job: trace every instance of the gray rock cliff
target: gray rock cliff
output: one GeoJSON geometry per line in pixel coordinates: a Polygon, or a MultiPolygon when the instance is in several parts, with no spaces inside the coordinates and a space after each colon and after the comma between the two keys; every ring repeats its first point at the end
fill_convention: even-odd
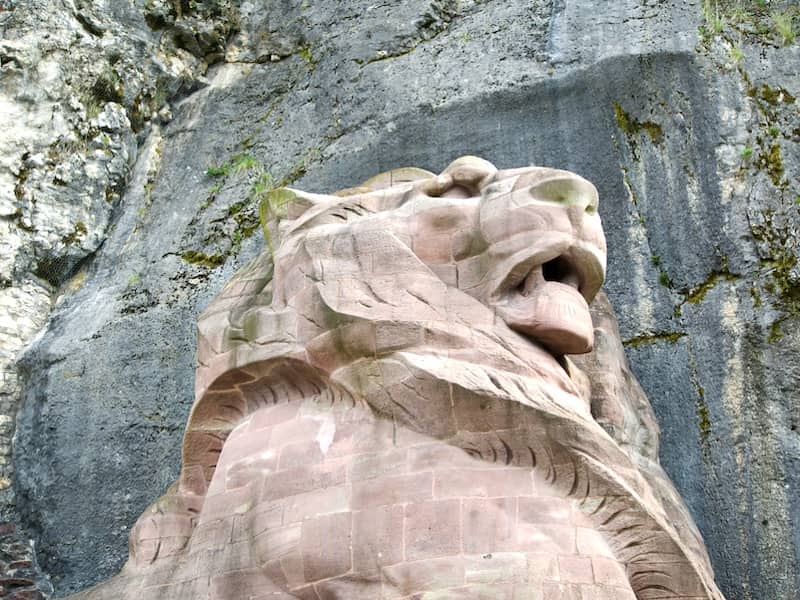
{"type": "Polygon", "coordinates": [[[257,199],[266,190],[284,183],[322,192],[347,187],[385,169],[408,164],[440,171],[453,157],[476,153],[499,165],[537,164],[574,170],[598,186],[610,253],[606,290],[616,310],[631,367],[649,397],[662,428],[661,461],[686,500],[708,545],[720,587],[729,599],[797,598],[800,593],[800,240],[800,45],[794,40],[800,21],[791,2],[544,1],[410,0],[406,2],[213,2],[30,0],[0,6],[0,459],[1,517],[24,525],[59,597],[116,573],[125,559],[128,529],[147,504],[161,494],[177,473],[181,432],[192,400],[196,316],[230,276],[263,246],[257,215],[257,199]],[[13,464],[7,459],[16,422],[13,464]]]}

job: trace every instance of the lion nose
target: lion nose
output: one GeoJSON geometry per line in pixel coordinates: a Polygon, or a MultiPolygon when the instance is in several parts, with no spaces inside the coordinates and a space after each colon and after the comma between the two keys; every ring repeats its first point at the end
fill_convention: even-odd
{"type": "Polygon", "coordinates": [[[547,203],[554,203],[569,207],[575,207],[589,214],[596,214],[598,207],[598,194],[596,188],[589,181],[574,175],[562,175],[546,179],[530,187],[530,194],[535,200],[547,203]]]}

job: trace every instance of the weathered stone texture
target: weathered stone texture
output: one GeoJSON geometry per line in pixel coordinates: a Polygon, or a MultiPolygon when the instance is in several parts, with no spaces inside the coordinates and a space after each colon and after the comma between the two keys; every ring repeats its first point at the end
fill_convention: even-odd
{"type": "MultiPolygon", "coordinates": [[[[68,258],[53,283],[61,284],[79,262],[87,268],[84,286],[65,295],[45,332],[21,362],[25,391],[15,450],[17,503],[61,595],[116,572],[125,554],[127,527],[177,473],[179,437],[192,397],[193,324],[200,310],[240,266],[259,251],[253,195],[264,183],[300,180],[306,190],[340,189],[382,170],[413,163],[437,171],[458,154],[479,154],[498,164],[543,164],[576,171],[598,185],[610,249],[607,291],[618,313],[626,352],[662,426],[661,461],[683,494],[709,546],[721,588],[730,598],[795,598],[800,590],[800,437],[798,304],[798,44],[783,44],[776,35],[749,24],[701,39],[701,3],[614,2],[416,2],[382,8],[366,2],[242,4],[240,25],[217,25],[225,11],[206,16],[208,28],[158,2],[140,12],[116,2],[80,8],[86,27],[62,4],[23,2],[0,14],[3,31],[3,132],[36,121],[31,133],[9,135],[3,143],[2,286],[20,287],[41,259],[68,258]],[[107,64],[105,51],[120,47],[126,91],[152,79],[133,68],[159,52],[138,41],[151,36],[177,48],[163,88],[172,100],[158,127],[107,132],[111,144],[48,159],[49,132],[81,132],[81,108],[68,109],[70,92],[48,83],[60,73],[94,84],[107,64]],[[36,71],[38,42],[15,42],[19,11],[48,23],[36,29],[66,47],[36,71]],[[197,91],[203,52],[216,62],[214,35],[202,37],[200,29],[231,34],[224,62],[207,71],[208,86],[197,91]],[[68,240],[80,220],[86,227],[86,237],[65,249],[68,240]],[[16,178],[27,163],[31,173],[16,201],[16,178]],[[57,170],[74,176],[66,186],[52,184],[57,170]],[[211,166],[228,166],[217,179],[204,175],[211,166]],[[105,204],[104,188],[124,197],[105,204]],[[13,270],[10,256],[21,256],[19,275],[13,270]],[[99,516],[98,505],[105,505],[114,522],[99,516]],[[53,103],[58,117],[46,125],[53,103]],[[119,43],[132,30],[131,45],[119,43]],[[73,56],[89,66],[73,67],[73,56]]],[[[23,305],[35,307],[37,324],[47,310],[43,292],[23,305]]],[[[138,112],[127,97],[117,102],[133,128],[138,112]]],[[[101,114],[124,119],[114,103],[103,103],[101,114]]],[[[626,428],[624,416],[607,415],[608,427],[626,428]]]]}

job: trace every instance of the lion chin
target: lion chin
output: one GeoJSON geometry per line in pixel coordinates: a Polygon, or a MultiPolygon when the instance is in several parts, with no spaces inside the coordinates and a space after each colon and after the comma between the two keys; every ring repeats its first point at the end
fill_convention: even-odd
{"type": "Polygon", "coordinates": [[[130,559],[119,575],[73,598],[265,599],[451,598],[558,599],[723,598],[716,586],[704,546],[680,498],[656,462],[657,432],[644,398],[638,409],[603,380],[613,369],[598,351],[579,361],[592,366],[587,377],[568,356],[592,351],[596,328],[606,349],[614,342],[611,308],[600,317],[589,309],[605,277],[606,253],[595,186],[573,173],[538,167],[499,170],[481,158],[462,156],[438,175],[414,168],[394,170],[331,196],[283,188],[272,193],[261,208],[270,248],[237,273],[200,317],[195,402],[185,431],[180,478],[137,522],[130,535],[130,559]],[[637,435],[653,441],[645,451],[630,440],[637,435]]]}

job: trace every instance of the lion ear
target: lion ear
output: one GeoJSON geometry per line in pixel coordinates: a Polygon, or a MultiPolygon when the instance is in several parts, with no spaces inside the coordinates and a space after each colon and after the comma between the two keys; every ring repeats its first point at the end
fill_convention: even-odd
{"type": "Polygon", "coordinates": [[[332,200],[331,196],[310,193],[286,187],[281,187],[272,190],[261,199],[259,207],[259,212],[262,222],[277,219],[297,219],[312,207],[320,205],[329,205],[332,200]]]}
{"type": "MultiPolygon", "coordinates": [[[[405,167],[384,172],[369,179],[351,190],[362,190],[355,193],[361,193],[380,190],[404,184],[437,177],[434,173],[420,168],[410,167],[405,167]]],[[[342,190],[342,192],[337,192],[337,195],[350,195],[349,190],[342,190]]]]}

